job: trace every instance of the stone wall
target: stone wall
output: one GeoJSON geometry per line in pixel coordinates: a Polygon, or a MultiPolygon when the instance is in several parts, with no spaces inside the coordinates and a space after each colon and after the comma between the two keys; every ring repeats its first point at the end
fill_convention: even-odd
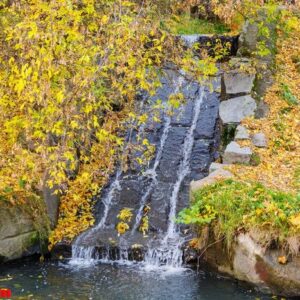
{"type": "MultiPolygon", "coordinates": [[[[223,135],[223,142],[221,150],[221,163],[212,163],[209,176],[201,180],[191,183],[190,187],[192,192],[196,191],[206,185],[212,184],[221,179],[227,179],[234,176],[225,168],[229,164],[255,164],[256,158],[250,147],[241,147],[238,141],[250,140],[255,148],[268,147],[268,139],[262,131],[251,136],[241,123],[245,117],[265,118],[268,113],[268,108],[264,102],[264,96],[268,88],[272,85],[274,70],[276,37],[265,41],[271,51],[266,57],[257,57],[254,52],[257,44],[261,38],[258,34],[258,25],[254,23],[246,23],[240,38],[239,44],[238,57],[232,58],[224,68],[222,88],[222,100],[219,112],[223,135]]],[[[220,241],[214,236],[213,228],[210,228],[204,239],[200,235],[200,258],[221,273],[229,274],[235,278],[252,284],[263,292],[292,297],[300,295],[300,256],[298,255],[299,245],[295,244],[297,249],[294,255],[285,253],[275,245],[264,247],[259,242],[264,234],[268,236],[268,232],[240,232],[228,247],[224,240],[220,241]]],[[[276,36],[276,24],[268,24],[271,36],[276,36]]],[[[264,18],[265,14],[263,10],[258,18],[264,18]]],[[[191,259],[195,259],[199,254],[193,254],[191,259]]]]}

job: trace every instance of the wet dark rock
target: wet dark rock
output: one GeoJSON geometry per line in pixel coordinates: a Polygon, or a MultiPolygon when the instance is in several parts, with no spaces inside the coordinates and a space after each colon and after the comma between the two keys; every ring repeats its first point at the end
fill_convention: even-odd
{"type": "Polygon", "coordinates": [[[70,258],[72,255],[72,247],[70,243],[62,242],[60,242],[56,244],[51,251],[51,258],[54,259],[70,258]]]}
{"type": "Polygon", "coordinates": [[[182,158],[182,148],[186,134],[188,128],[182,127],[172,127],[169,133],[163,152],[161,161],[158,170],[158,180],[165,182],[175,182],[177,178],[177,170],[179,165],[182,158]]]}
{"type": "MultiPolygon", "coordinates": [[[[195,174],[207,173],[210,165],[212,161],[211,152],[211,150],[213,146],[213,141],[201,140],[197,140],[199,141],[195,141],[191,156],[191,171],[195,174]]],[[[192,179],[196,180],[199,178],[193,178],[192,179]]]]}
{"type": "Polygon", "coordinates": [[[168,198],[169,200],[172,194],[173,186],[171,183],[160,182],[153,191],[149,204],[151,209],[149,215],[149,220],[150,230],[156,232],[165,232],[167,228],[168,224],[169,204],[168,198]]]}
{"type": "Polygon", "coordinates": [[[199,118],[197,124],[194,135],[195,139],[213,139],[215,135],[217,123],[218,114],[219,110],[219,104],[220,102],[218,94],[214,93],[213,93],[206,95],[206,96],[201,107],[199,118]]]}
{"type": "Polygon", "coordinates": [[[177,112],[176,111],[172,117],[171,125],[174,126],[181,126],[186,127],[191,125],[193,116],[193,101],[189,101],[186,105],[183,105],[177,112]]]}
{"type": "MultiPolygon", "coordinates": [[[[182,185],[180,189],[179,195],[178,197],[177,210],[176,208],[177,214],[183,209],[187,207],[190,203],[190,180],[186,180],[182,185]]],[[[181,225],[180,225],[180,227],[185,227],[181,225]]],[[[187,226],[186,228],[188,228],[187,226]]]]}
{"type": "Polygon", "coordinates": [[[143,194],[144,188],[145,186],[143,181],[141,180],[128,179],[128,180],[123,179],[120,182],[121,189],[116,193],[116,197],[114,197],[113,204],[109,212],[106,225],[109,226],[115,226],[118,222],[117,216],[122,208],[138,209],[139,207],[140,200],[143,194]]]}

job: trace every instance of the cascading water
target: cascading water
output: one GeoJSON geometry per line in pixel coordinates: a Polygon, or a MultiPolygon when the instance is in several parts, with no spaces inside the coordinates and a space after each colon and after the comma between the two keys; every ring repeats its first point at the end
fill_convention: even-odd
{"type": "Polygon", "coordinates": [[[143,214],[143,212],[146,202],[150,195],[153,189],[157,183],[157,175],[156,171],[158,166],[161,159],[162,153],[170,128],[171,121],[171,117],[166,115],[166,119],[164,124],[164,128],[160,144],[155,160],[153,168],[147,170],[144,174],[144,176],[150,176],[152,181],[146,192],[144,194],[141,199],[140,206],[136,216],[135,223],[132,229],[132,234],[134,234],[138,228],[140,224],[143,214]]]}
{"type": "MultiPolygon", "coordinates": [[[[135,223],[132,229],[132,235],[136,232],[141,221],[142,220],[143,212],[146,202],[154,188],[157,184],[157,169],[161,160],[164,148],[171,126],[171,117],[165,110],[165,117],[163,133],[162,134],[159,147],[156,155],[153,167],[147,170],[143,175],[146,176],[150,176],[150,177],[152,181],[151,183],[144,194],[141,199],[140,206],[136,216],[135,223]]],[[[182,87],[184,81],[182,76],[179,76],[174,82],[174,88],[175,86],[174,93],[176,94],[179,92],[182,87]]]]}
{"type": "MultiPolygon", "coordinates": [[[[108,262],[117,261],[123,264],[129,260],[142,261],[142,265],[147,269],[160,268],[180,268],[183,263],[183,247],[188,237],[183,234],[175,220],[177,212],[189,203],[189,192],[188,183],[192,180],[206,174],[213,155],[211,144],[214,142],[217,122],[219,99],[217,94],[201,87],[197,83],[187,80],[182,74],[178,75],[172,73],[171,79],[162,78],[163,85],[155,99],[149,101],[149,105],[160,98],[166,106],[169,96],[180,91],[184,94],[186,101],[172,116],[165,110],[162,114],[162,124],[153,125],[147,124],[140,127],[138,133],[146,134],[156,145],[156,155],[145,172],[130,170],[124,173],[119,168],[97,208],[100,216],[98,223],[95,227],[80,235],[72,246],[72,263],[85,263],[95,261],[108,262]],[[123,208],[129,208],[134,214],[130,226],[131,230],[120,236],[115,228],[120,220],[116,217],[123,208]],[[140,226],[145,215],[144,207],[150,208],[146,215],[149,220],[149,230],[147,235],[143,235],[140,230],[140,226]]],[[[142,113],[147,112],[147,107],[142,107],[142,113]]]]}

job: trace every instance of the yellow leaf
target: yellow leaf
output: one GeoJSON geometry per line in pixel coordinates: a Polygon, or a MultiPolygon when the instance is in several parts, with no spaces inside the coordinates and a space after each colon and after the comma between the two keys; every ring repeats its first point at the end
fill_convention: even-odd
{"type": "Polygon", "coordinates": [[[290,217],[290,223],[298,228],[300,227],[300,214],[298,214],[298,215],[290,217]]]}
{"type": "Polygon", "coordinates": [[[278,258],[278,262],[279,264],[283,264],[283,265],[287,264],[287,260],[286,256],[281,256],[279,257],[278,258]]]}

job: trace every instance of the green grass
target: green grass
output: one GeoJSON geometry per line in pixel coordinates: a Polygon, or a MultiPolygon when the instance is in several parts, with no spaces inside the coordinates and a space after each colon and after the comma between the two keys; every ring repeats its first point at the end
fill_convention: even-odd
{"type": "Polygon", "coordinates": [[[214,226],[214,231],[218,237],[224,236],[229,244],[240,230],[250,231],[256,229],[262,232],[268,231],[267,240],[260,241],[267,244],[275,238],[282,245],[287,244],[287,237],[300,234],[300,195],[294,195],[278,191],[270,190],[258,183],[245,183],[231,180],[227,180],[210,186],[205,187],[194,194],[194,200],[190,207],[180,212],[178,219],[178,223],[193,224],[200,228],[209,225],[214,226]]]}
{"type": "Polygon", "coordinates": [[[283,83],[281,85],[281,94],[282,98],[286,101],[288,105],[293,106],[294,106],[299,104],[299,100],[293,95],[288,85],[287,85],[283,83]]]}
{"type": "Polygon", "coordinates": [[[164,27],[166,27],[174,34],[222,34],[226,33],[230,31],[230,29],[225,25],[218,21],[214,22],[206,20],[200,19],[194,19],[189,17],[191,16],[187,15],[182,15],[178,17],[173,17],[169,22],[164,24],[164,27]]]}

